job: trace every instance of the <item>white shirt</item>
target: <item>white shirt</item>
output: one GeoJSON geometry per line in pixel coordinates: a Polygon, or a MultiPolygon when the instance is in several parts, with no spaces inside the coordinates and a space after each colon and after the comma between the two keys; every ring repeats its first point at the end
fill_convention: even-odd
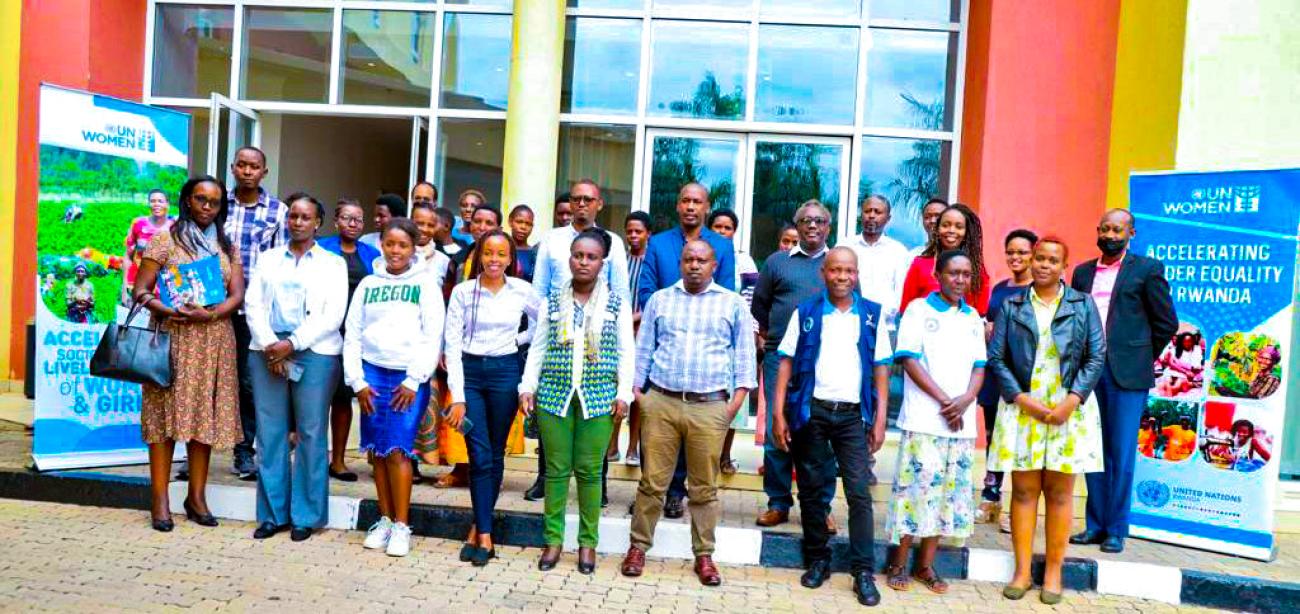
{"type": "MultiPolygon", "coordinates": [[[[855,303],[842,312],[827,301],[827,310],[823,312],[821,342],[815,366],[814,398],[825,401],[856,403],[861,402],[862,378],[873,376],[861,372],[857,346],[859,341],[860,325],[855,303]]],[[[800,318],[797,310],[791,317],[778,348],[779,355],[792,359],[797,350],[801,326],[811,330],[812,322],[800,318]]],[[[885,326],[876,325],[877,335],[873,360],[878,363],[888,363],[893,353],[888,332],[885,326]]]]}
{"type": "MultiPolygon", "coordinates": [[[[983,321],[976,311],[964,302],[958,307],[947,304],[936,292],[928,297],[911,301],[905,310],[899,325],[896,361],[905,358],[916,359],[943,393],[955,398],[968,390],[973,369],[985,367],[986,351],[983,321]]],[[[952,431],[939,413],[941,408],[938,402],[923,391],[909,376],[905,376],[902,407],[897,423],[899,429],[943,437],[974,439],[977,435],[975,402],[968,406],[963,416],[961,431],[952,431]]]]}
{"type": "MultiPolygon", "coordinates": [[[[429,272],[433,285],[442,288],[449,270],[451,261],[448,256],[431,247],[427,249],[416,247],[411,264],[413,269],[422,270],[429,272]],[[425,251],[429,254],[421,253],[425,251]]],[[[372,261],[372,270],[386,269],[387,262],[382,254],[372,261]]]]}
{"type": "Polygon", "coordinates": [[[858,270],[860,290],[864,297],[881,305],[882,313],[890,327],[895,326],[897,307],[901,300],[901,294],[907,272],[913,259],[905,246],[893,238],[883,235],[873,244],[868,244],[861,234],[846,246],[854,251],[858,258],[858,270]]]}
{"type": "Polygon", "coordinates": [[[531,340],[536,323],[541,299],[533,291],[529,282],[506,276],[504,285],[496,294],[481,286],[478,280],[469,280],[456,285],[451,292],[447,308],[444,347],[449,387],[453,403],[465,402],[462,354],[496,357],[512,354],[531,340]],[[519,332],[521,319],[527,316],[527,329],[519,332]]]}
{"type": "Polygon", "coordinates": [[[363,362],[393,370],[405,370],[406,376],[401,385],[414,392],[434,374],[441,355],[445,312],[441,288],[434,285],[424,271],[411,267],[397,276],[389,272],[385,266],[363,279],[357,288],[347,312],[343,355],[344,381],[357,393],[370,385],[364,378],[363,362]]]}
{"type": "Polygon", "coordinates": [[[250,280],[243,306],[251,334],[250,350],[260,351],[280,340],[276,333],[291,333],[287,338],[296,351],[309,350],[317,354],[338,355],[342,352],[343,340],[339,330],[348,307],[347,264],[342,258],[315,244],[299,259],[286,246],[272,249],[262,254],[250,280]]]}
{"type": "MultiPolygon", "coordinates": [[[[572,277],[569,262],[572,243],[580,232],[569,225],[548,231],[536,245],[537,253],[533,279],[534,290],[543,298],[564,286],[572,277]]],[[[635,293],[630,291],[627,255],[621,238],[616,234],[609,232],[611,239],[611,249],[602,266],[601,278],[605,280],[612,292],[616,292],[626,301],[635,293]]]]}

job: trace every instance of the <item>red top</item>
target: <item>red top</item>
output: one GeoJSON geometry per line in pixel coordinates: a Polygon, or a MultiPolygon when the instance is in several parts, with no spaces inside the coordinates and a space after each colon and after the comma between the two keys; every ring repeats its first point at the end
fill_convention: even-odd
{"type": "MultiPolygon", "coordinates": [[[[940,291],[940,285],[934,274],[936,258],[932,257],[919,256],[914,259],[907,272],[902,290],[901,301],[899,308],[900,317],[912,300],[920,298],[927,298],[931,293],[940,291]]],[[[982,316],[986,316],[991,290],[991,286],[987,271],[982,271],[980,275],[980,290],[966,297],[968,304],[982,316]]]]}

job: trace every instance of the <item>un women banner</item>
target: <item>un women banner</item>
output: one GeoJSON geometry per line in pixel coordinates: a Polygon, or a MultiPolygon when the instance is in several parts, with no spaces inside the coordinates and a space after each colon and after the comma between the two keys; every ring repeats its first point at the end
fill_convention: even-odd
{"type": "Polygon", "coordinates": [[[40,471],[147,461],[147,454],[140,433],[140,386],[89,375],[88,363],[107,324],[123,313],[129,293],[124,290],[131,282],[149,236],[168,226],[169,209],[187,175],[190,119],[187,114],[43,84],[41,91],[39,130],[40,187],[37,208],[37,278],[34,437],[32,455],[40,471]]]}
{"type": "Polygon", "coordinates": [[[1285,416],[1290,361],[1297,348],[1293,319],[1298,227],[1300,223],[1300,169],[1274,170],[1188,173],[1134,173],[1130,180],[1131,210],[1138,226],[1132,249],[1163,262],[1180,321],[1178,332],[1159,353],[1154,366],[1157,377],[1140,426],[1131,513],[1132,535],[1264,560],[1274,557],[1273,518],[1285,416]]]}

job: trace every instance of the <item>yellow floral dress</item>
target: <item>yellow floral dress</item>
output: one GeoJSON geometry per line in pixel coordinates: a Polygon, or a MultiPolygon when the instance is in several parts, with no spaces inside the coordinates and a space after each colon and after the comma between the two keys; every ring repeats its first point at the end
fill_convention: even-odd
{"type": "MultiPolygon", "coordinates": [[[[1099,472],[1103,470],[1100,418],[1095,395],[1089,395],[1088,400],[1081,404],[1062,425],[1049,425],[1025,414],[1013,403],[1000,402],[989,450],[989,471],[1027,471],[1046,470],[1070,474],[1099,472]]],[[[1060,356],[1051,333],[1051,322],[1060,304],[1062,293],[1051,303],[1043,302],[1031,288],[1029,295],[1035,313],[1038,330],[1038,341],[1029,395],[1052,409],[1065,399],[1069,391],[1063,387],[1060,374],[1060,356]]]]}

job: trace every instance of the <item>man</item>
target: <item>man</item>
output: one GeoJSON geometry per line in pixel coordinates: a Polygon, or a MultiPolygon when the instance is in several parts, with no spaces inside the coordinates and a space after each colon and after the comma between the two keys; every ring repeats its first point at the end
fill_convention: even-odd
{"type": "Polygon", "coordinates": [[[1100,544],[1103,552],[1122,553],[1129,528],[1128,517],[1131,498],[1137,433],[1149,390],[1154,384],[1153,366],[1158,352],[1177,332],[1178,322],[1163,264],[1156,260],[1128,252],[1129,242],[1136,232],[1133,217],[1126,209],[1111,209],[1104,214],[1098,227],[1097,245],[1102,255],[1079,266],[1074,272],[1071,285],[1075,290],[1091,294],[1097,306],[1107,338],[1106,366],[1094,391],[1099,405],[1103,446],[1104,472],[1086,474],[1087,494],[1086,530],[1069,538],[1073,544],[1100,544]]]}
{"type": "MultiPolygon", "coordinates": [[[[572,277],[568,262],[571,244],[578,234],[586,229],[596,227],[595,220],[604,204],[599,186],[591,179],[584,179],[572,184],[570,193],[573,216],[570,225],[551,229],[543,236],[537,247],[538,251],[533,283],[535,291],[544,297],[563,286],[572,277]]],[[[610,254],[605,259],[601,274],[608,284],[611,292],[619,293],[626,301],[635,296],[629,288],[626,252],[621,238],[616,233],[609,233],[611,240],[610,254]]]]}
{"type": "Polygon", "coordinates": [[[384,228],[394,217],[407,217],[408,212],[406,203],[402,197],[396,194],[386,193],[378,197],[374,204],[373,213],[374,231],[361,236],[358,240],[379,250],[380,238],[384,228]]]}
{"type": "Polygon", "coordinates": [[[883,234],[891,218],[891,204],[884,195],[870,195],[863,201],[861,209],[861,233],[848,246],[857,256],[860,290],[863,297],[880,305],[884,311],[882,320],[891,331],[896,325],[897,307],[900,301],[903,283],[913,258],[902,243],[883,234]]]}
{"type": "Polygon", "coordinates": [[[573,216],[570,200],[570,196],[568,192],[563,192],[557,196],[554,203],[553,216],[553,228],[558,228],[569,225],[572,222],[573,216]]]}
{"type": "Polygon", "coordinates": [[[410,198],[410,203],[412,207],[424,206],[432,209],[437,207],[438,193],[437,187],[433,184],[423,180],[416,183],[411,191],[410,198]]]}
{"type": "MultiPolygon", "coordinates": [[[[942,212],[949,206],[947,200],[937,197],[931,197],[922,208],[921,212],[923,228],[925,233],[924,239],[920,245],[910,251],[910,255],[914,258],[921,255],[924,251],[933,235],[935,227],[942,212]]],[[[908,264],[910,267],[910,260],[908,264]]]]}
{"type": "Polygon", "coordinates": [[[461,221],[460,226],[452,227],[452,237],[467,244],[472,244],[474,240],[470,228],[474,211],[479,207],[486,204],[486,196],[478,189],[470,188],[461,192],[458,199],[458,204],[461,221]]]}
{"type": "MultiPolygon", "coordinates": [[[[798,208],[794,219],[799,236],[799,243],[789,251],[770,255],[765,263],[753,296],[752,313],[764,338],[763,381],[766,403],[765,422],[767,434],[772,432],[776,380],[779,364],[778,348],[791,316],[799,304],[820,294],[826,289],[819,269],[827,252],[826,240],[832,218],[827,208],[818,201],[810,199],[798,208]]],[[[768,509],[755,520],[759,526],[772,527],[788,521],[790,509],[793,505],[793,463],[788,453],[776,446],[774,437],[766,437],[764,443],[764,490],[768,498],[768,509]]],[[[828,505],[834,497],[833,480],[823,494],[828,505]]],[[[827,515],[827,522],[833,530],[833,516],[827,515]]]]}
{"type": "Polygon", "coordinates": [[[680,450],[685,447],[690,493],[692,547],[695,557],[694,570],[702,585],[718,586],[722,578],[713,562],[714,534],[720,512],[717,496],[718,461],[726,431],[748,390],[755,385],[753,328],[742,297],[715,284],[716,256],[710,244],[697,238],[684,245],[680,261],[681,281],[654,294],[643,308],[637,346],[637,370],[633,387],[642,410],[642,472],[631,521],[630,546],[620,569],[624,576],[641,576],[663,505],[664,496],[680,450]]]}
{"type": "Polygon", "coordinates": [[[780,362],[775,389],[772,438],[777,447],[790,453],[796,465],[802,509],[803,548],[807,570],[800,583],[807,588],[819,588],[830,575],[831,551],[825,518],[830,510],[820,495],[834,478],[833,466],[838,461],[849,506],[849,533],[853,589],[860,603],[872,607],[881,601],[872,577],[874,548],[872,506],[869,488],[868,458],[878,451],[884,441],[892,348],[879,304],[855,294],[859,265],[853,249],[838,246],[830,251],[820,266],[827,293],[801,303],[785,330],[779,349],[780,362]]]}
{"type": "MultiPolygon", "coordinates": [[[[231,168],[236,187],[228,195],[229,210],[224,230],[234,249],[239,253],[245,286],[252,277],[262,253],[288,243],[287,206],[260,186],[268,171],[265,154],[257,147],[245,146],[237,150],[231,168]]],[[[248,367],[248,356],[251,340],[250,329],[242,310],[232,318],[236,342],[237,372],[240,386],[239,401],[243,440],[235,445],[233,471],[245,482],[257,479],[254,444],[256,434],[256,413],[252,391],[252,382],[248,367]]]]}
{"type": "MultiPolygon", "coordinates": [[[[624,233],[628,246],[628,266],[629,280],[639,280],[642,266],[644,262],[652,221],[645,211],[633,211],[625,217],[624,233]]],[[[634,402],[630,409],[628,418],[629,430],[629,442],[626,463],[630,466],[639,466],[639,407],[634,402]]],[[[616,422],[611,436],[610,449],[606,459],[610,462],[618,462],[620,424],[616,422]]],[[[641,303],[634,302],[632,307],[634,323],[639,323],[641,312],[641,303]]]]}
{"type": "Polygon", "coordinates": [[[438,224],[433,237],[437,250],[450,258],[468,248],[468,244],[453,237],[451,231],[456,222],[455,214],[448,209],[440,207],[434,210],[438,218],[438,224]]]}
{"type": "MultiPolygon", "coordinates": [[[[637,303],[644,305],[655,292],[673,285],[680,279],[680,255],[685,244],[697,239],[706,241],[713,248],[717,263],[714,272],[714,281],[727,290],[735,291],[735,253],[732,241],[704,227],[711,204],[707,188],[698,183],[692,182],[680,187],[676,208],[679,219],[679,226],[657,233],[650,238],[639,278],[633,280],[637,285],[637,303]]],[[[684,513],[683,498],[687,493],[685,482],[687,473],[684,455],[679,459],[663,514],[670,519],[680,518],[684,513]]]]}

